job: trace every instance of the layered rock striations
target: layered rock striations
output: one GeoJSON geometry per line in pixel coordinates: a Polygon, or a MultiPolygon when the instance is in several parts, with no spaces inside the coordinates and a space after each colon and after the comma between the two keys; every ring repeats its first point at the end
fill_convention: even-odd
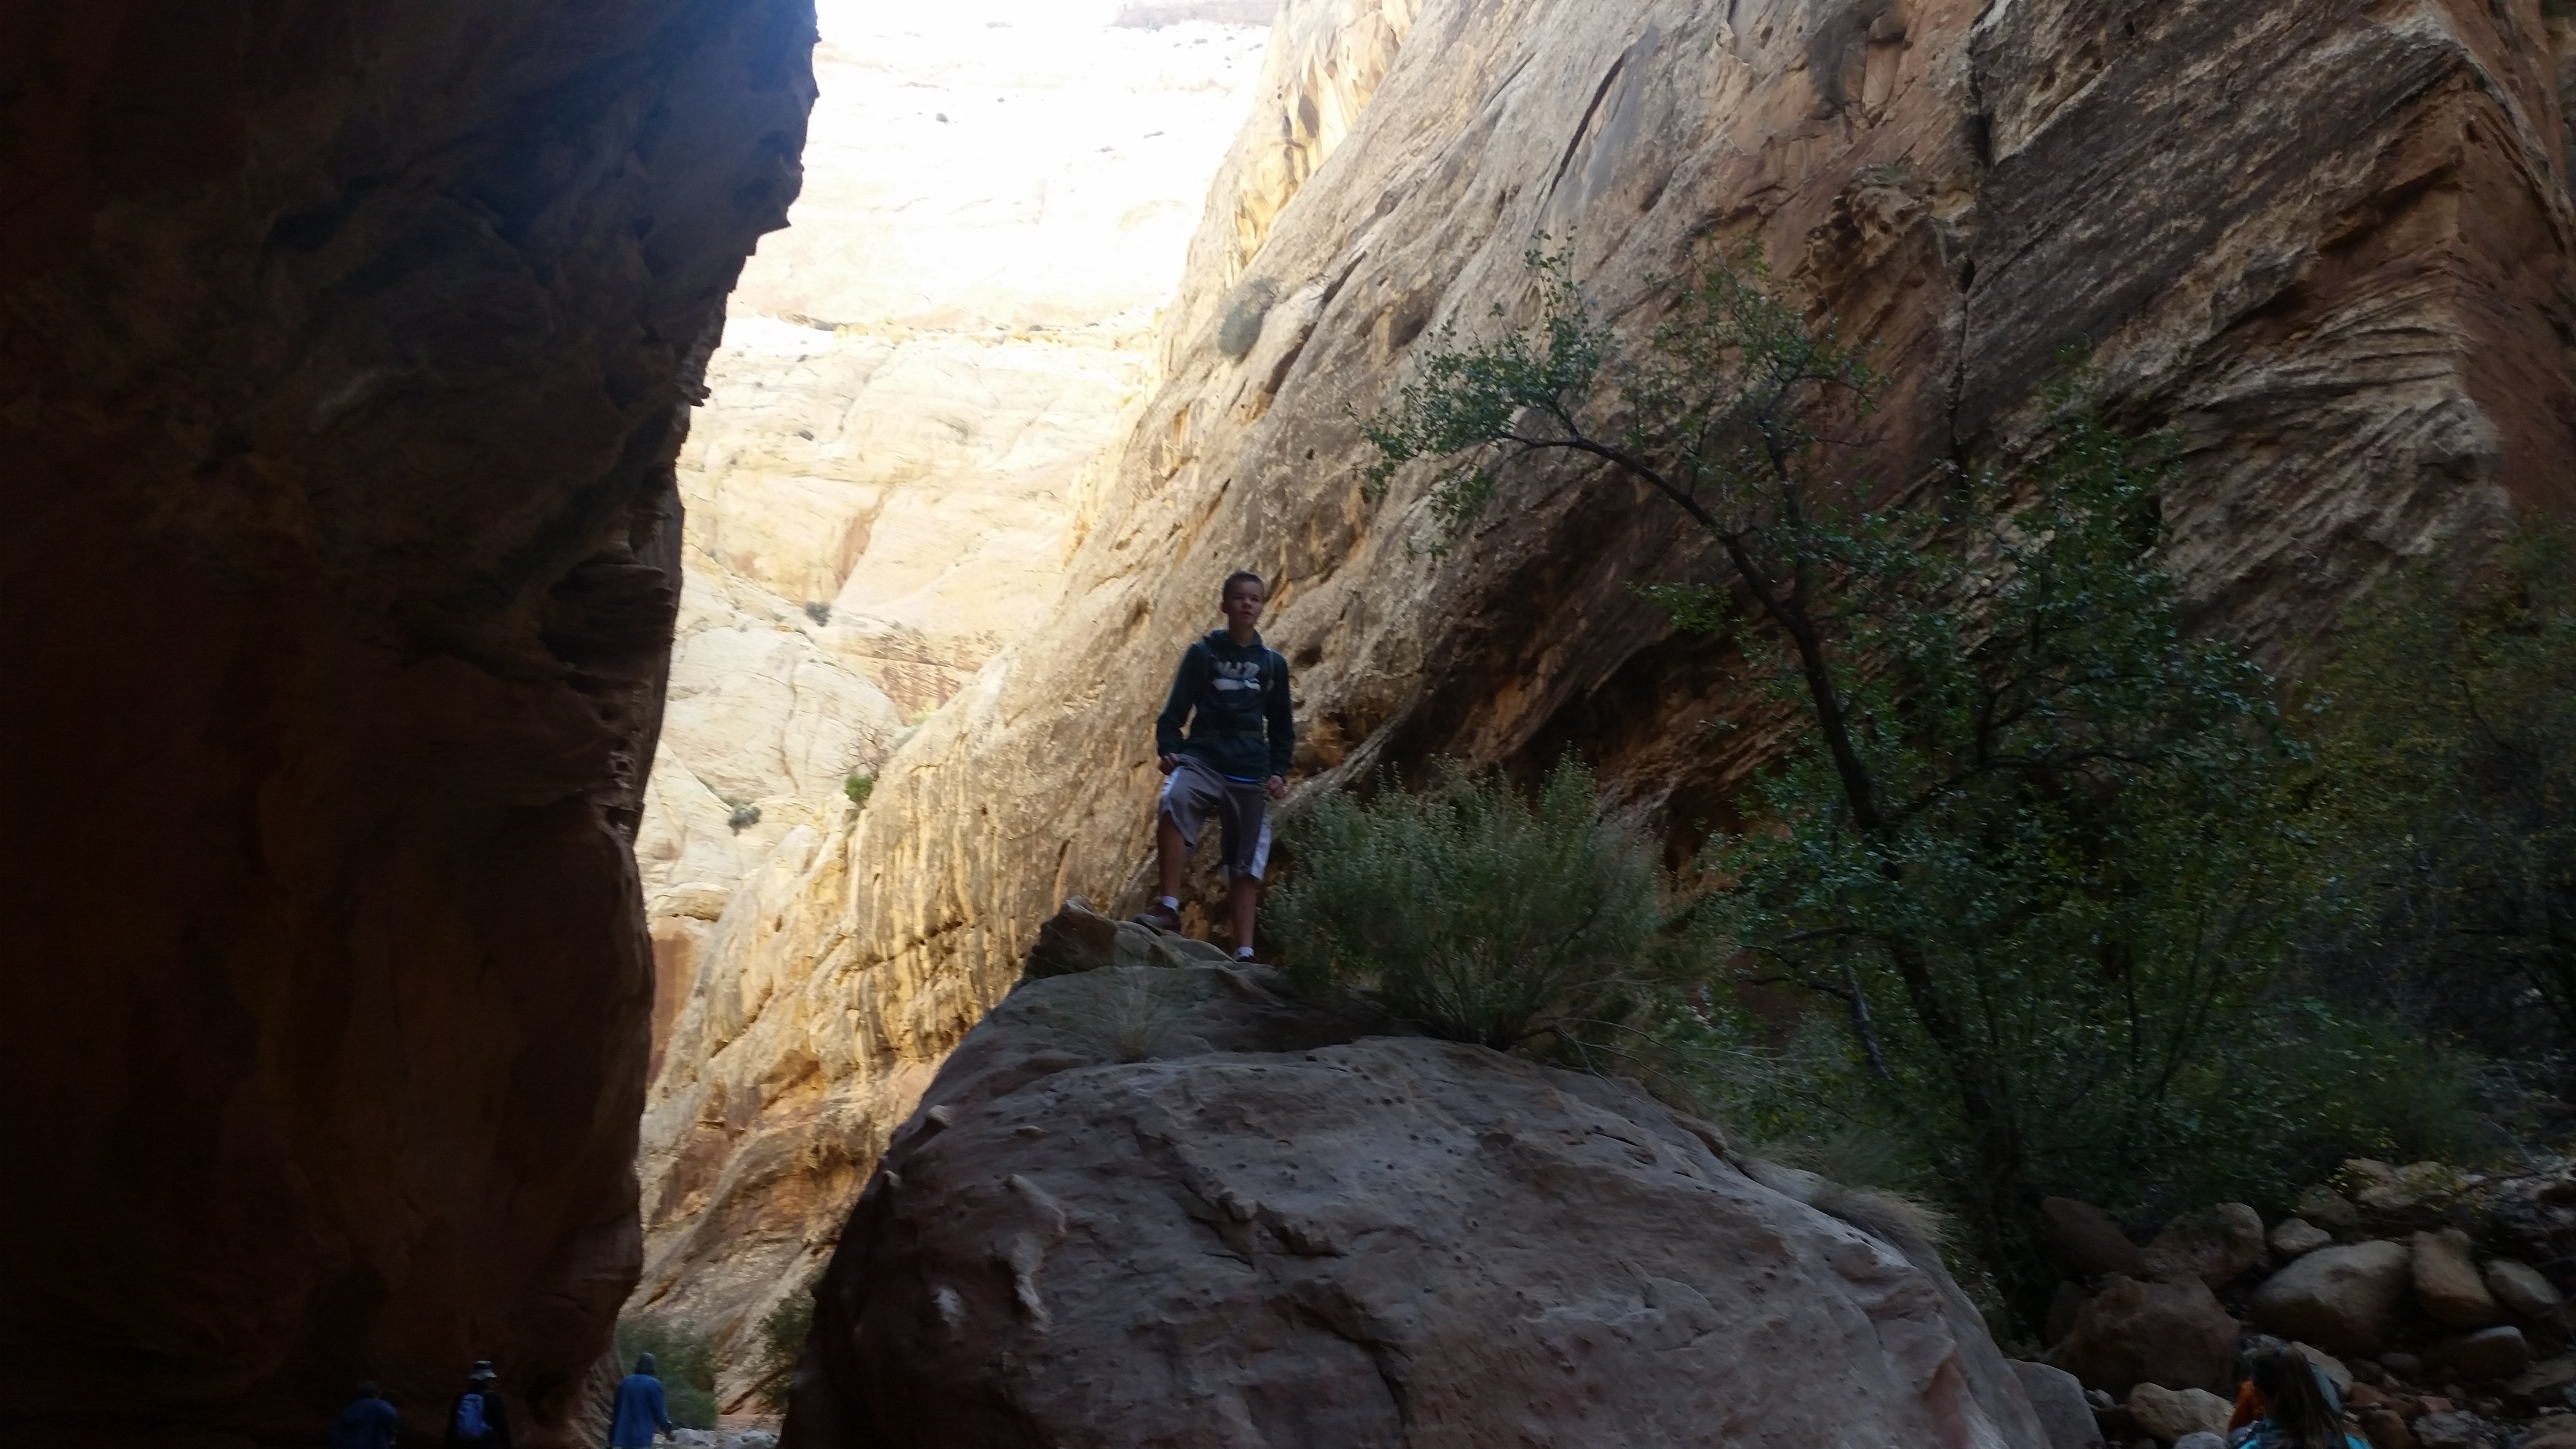
{"type": "Polygon", "coordinates": [[[1171,1444],[1393,1446],[1878,1442],[2031,1449],[2047,1443],[2022,1388],[1937,1258],[1817,1179],[1732,1155],[1719,1133],[1610,1082],[1470,1046],[1396,1035],[1356,1014],[1282,998],[1270,972],[1198,962],[1162,966],[1149,939],[1096,969],[1024,985],[970,1034],[886,1152],[825,1278],[785,1437],[792,1449],[1171,1444]]]}
{"type": "Polygon", "coordinates": [[[419,1435],[434,1434],[470,1360],[495,1359],[527,1444],[569,1443],[568,1420],[639,1262],[632,1156],[644,1082],[650,971],[632,843],[660,714],[681,544],[672,462],[737,269],[798,189],[813,15],[803,0],[621,0],[342,7],[35,1],[0,17],[0,464],[10,525],[0,543],[0,609],[14,640],[4,747],[18,766],[0,1087],[26,1125],[0,1201],[0,1437],[14,1443],[312,1442],[362,1375],[380,1379],[419,1435]]]}
{"type": "Polygon", "coordinates": [[[791,220],[748,265],[680,462],[685,578],[669,705],[639,851],[667,981],[686,994],[690,959],[734,885],[798,830],[838,820],[850,776],[872,774],[907,728],[959,689],[994,651],[1034,626],[1061,573],[1066,531],[1098,458],[1129,422],[1152,373],[1153,313],[1173,291],[1198,203],[1261,50],[1258,30],[1202,24],[1117,29],[1054,4],[991,0],[929,13],[837,7],[815,61],[823,92],[806,155],[808,183],[791,220]]]}
{"type": "Polygon", "coordinates": [[[1446,754],[1528,767],[1578,745],[1637,809],[1679,822],[1718,817],[1766,732],[1700,728],[1742,712],[1719,649],[1675,634],[1631,584],[1699,574],[1708,564],[1662,505],[1566,471],[1519,471],[1471,534],[1440,553],[1418,475],[1372,498],[1356,418],[1388,402],[1426,339],[1531,305],[1522,253],[1541,232],[1570,251],[1597,304],[1635,326],[1652,317],[1653,280],[1725,238],[1757,242],[1778,274],[1871,343],[1894,384],[1855,471],[1900,488],[1946,459],[1995,460],[2024,445],[2062,348],[2086,343],[2115,417],[2181,432],[2187,473],[2167,504],[2194,609],[2287,665],[2308,655],[2343,604],[2395,559],[2576,500],[2576,306],[2567,164],[2567,24],[2528,0],[2281,6],[1866,0],[1862,3],[1291,0],[1163,332],[1163,374],[1104,490],[1082,513],[1058,604],[892,757],[866,810],[775,867],[711,953],[645,1127],[647,1212],[674,1247],[655,1269],[679,1279],[723,1261],[744,1225],[827,1244],[866,1168],[943,1054],[1008,984],[1037,925],[1068,892],[1118,899],[1145,858],[1152,789],[1149,720],[1182,642],[1209,626],[1219,579],[1242,566],[1275,579],[1268,635],[1296,667],[1307,789],[1446,754]]]}
{"type": "MultiPolygon", "coordinates": [[[[854,808],[847,782],[872,776],[923,716],[959,691],[994,652],[1044,622],[1082,497],[1103,487],[1099,463],[1143,403],[1155,365],[1153,316],[1177,286],[1199,207],[1263,56],[1260,30],[1168,18],[1112,27],[1108,9],[1042,0],[983,0],[931,11],[849,6],[826,11],[805,193],[746,269],[680,464],[684,579],[669,705],[638,846],[656,955],[656,1064],[681,1022],[699,963],[776,914],[760,882],[805,871],[823,839],[845,833],[854,808]]],[[[821,1252],[794,1214],[729,1224],[724,1272],[646,1275],[635,1307],[742,1331],[819,1266],[821,1252]]],[[[658,1261],[672,1246],[657,1213],[647,1245],[658,1261]]],[[[680,1055],[697,1053],[703,1027],[689,1026],[680,1055]]]]}

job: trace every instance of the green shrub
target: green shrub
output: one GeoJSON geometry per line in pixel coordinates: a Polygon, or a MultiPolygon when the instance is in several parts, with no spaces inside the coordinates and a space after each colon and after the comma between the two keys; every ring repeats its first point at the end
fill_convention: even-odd
{"type": "Polygon", "coordinates": [[[875,776],[853,773],[845,779],[844,794],[854,806],[864,807],[871,795],[876,781],[875,776]]]}
{"type": "Polygon", "coordinates": [[[2329,888],[2348,910],[2308,951],[2308,962],[2329,989],[2365,1007],[2401,1013],[2420,1028],[2559,1074],[2562,1092],[2576,1077],[2567,1044],[2576,1040],[2576,529],[2539,528],[2514,541],[2469,590],[2454,590],[2439,557],[2403,570],[2354,613],[2347,636],[2321,678],[2316,730],[2329,888]]]}
{"type": "MultiPolygon", "coordinates": [[[[2339,1011],[2313,999],[2284,996],[2231,1012],[2174,1071],[2149,1115],[2100,1087],[2101,1065],[2072,1058],[2056,1118],[2029,1122],[2030,1190],[2081,1197],[2141,1226],[2219,1201],[2249,1201],[2270,1217],[2286,1213],[2305,1184],[2324,1180],[2348,1157],[2483,1163],[2509,1143],[2481,1108],[2486,1086],[2481,1059],[2426,1039],[2389,1020],[2339,1011]]],[[[1951,1206],[1962,1200],[1944,1134],[1922,1130],[1920,1108],[1873,1076],[1847,1032],[1825,1015],[1806,1016],[1781,1029],[1722,991],[1661,1025],[1661,1073],[1680,1081],[1750,1154],[1814,1171],[1851,1187],[1885,1189],[1951,1206]]],[[[1962,1272],[1990,1271],[1992,1245],[1972,1240],[1959,1245],[1979,1255],[1962,1272]]]]}
{"type": "Polygon", "coordinates": [[[814,1295],[809,1287],[789,1293],[758,1324],[758,1350],[760,1354],[761,1376],[756,1393],[774,1409],[784,1411],[792,1388],[795,1370],[811,1331],[815,1309],[814,1295]]]}
{"type": "Polygon", "coordinates": [[[1290,978],[1311,991],[1342,981],[1371,990],[1389,1010],[1438,1036],[1507,1050],[1549,1033],[1566,1040],[1592,1024],[1624,1020],[1647,989],[1674,976],[1686,953],[1665,933],[1667,884],[1656,842],[1608,813],[1591,770],[1570,759],[1551,772],[1532,802],[1502,781],[1450,768],[1436,786],[1420,795],[1389,787],[1367,803],[1343,794],[1324,797],[1298,826],[1295,876],[1275,897],[1269,913],[1290,978]]]}
{"type": "Polygon", "coordinates": [[[2274,705],[2275,684],[2241,648],[2184,629],[2163,500],[2179,473],[2174,440],[2115,430],[2075,377],[2047,395],[2046,426],[2025,457],[1993,471],[1954,467],[1892,495],[1866,479],[1847,443],[1889,385],[1856,345],[1773,291],[1757,255],[1707,257],[1638,308],[1663,320],[1627,337],[1585,295],[1567,258],[1532,253],[1530,323],[1465,347],[1439,336],[1393,408],[1369,421],[1377,496],[1414,477],[1454,538],[1536,460],[1555,458],[1607,483],[1595,507],[1623,509],[1641,488],[1706,538],[1716,569],[1647,588],[1683,629],[1725,636],[1745,655],[1769,718],[1792,722],[1768,772],[1745,795],[1747,827],[1718,833],[1701,865],[1722,886],[1699,911],[1736,949],[1733,969],[1666,1013],[1672,1059],[1743,1122],[1849,1154],[1908,1149],[1876,1170],[1938,1191],[1986,1268],[2026,1315],[2043,1306],[2056,1278],[2032,1247],[2029,1208],[2049,1191],[2143,1207],[2258,1178],[2257,1159],[2360,1145],[2386,1125],[2357,1119],[2370,1073],[2431,1070],[2363,1019],[2286,1002],[2281,967],[2314,882],[2311,839],[2296,825],[2301,748],[2274,705]],[[1809,1022],[1780,1048],[1781,1017],[1809,1022]]]}
{"type": "Polygon", "coordinates": [[[718,1407],[715,1396],[716,1358],[711,1336],[675,1319],[656,1315],[621,1317],[615,1333],[616,1354],[621,1367],[631,1372],[639,1354],[655,1354],[657,1375],[663,1386],[667,1409],[674,1423],[684,1428],[715,1429],[718,1407]]]}
{"type": "Polygon", "coordinates": [[[745,803],[735,805],[730,809],[727,819],[729,829],[736,833],[757,823],[762,817],[761,808],[756,804],[745,803]]]}

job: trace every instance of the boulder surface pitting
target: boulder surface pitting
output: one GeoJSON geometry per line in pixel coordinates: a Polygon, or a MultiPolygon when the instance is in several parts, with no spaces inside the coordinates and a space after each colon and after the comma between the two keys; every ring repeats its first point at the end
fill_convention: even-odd
{"type": "Polygon", "coordinates": [[[1601,1446],[1864,1442],[2035,1449],[2047,1441],[2022,1386],[1933,1254],[1799,1200],[1814,1182],[1736,1158],[1715,1131],[1618,1084],[1470,1046],[1401,1035],[1352,1036],[1371,1024],[1285,999],[1263,969],[1117,966],[1026,983],[978,1026],[930,1087],[861,1198],[825,1281],[784,1437],[790,1449],[1240,1444],[1601,1446]]]}

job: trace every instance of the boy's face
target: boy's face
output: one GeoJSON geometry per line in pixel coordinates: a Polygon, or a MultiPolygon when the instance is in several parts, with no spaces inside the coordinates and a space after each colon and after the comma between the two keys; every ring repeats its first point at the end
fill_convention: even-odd
{"type": "Polygon", "coordinates": [[[1266,600],[1265,592],[1259,584],[1251,581],[1236,583],[1225,591],[1223,612],[1231,627],[1242,630],[1252,630],[1261,616],[1266,600]]]}

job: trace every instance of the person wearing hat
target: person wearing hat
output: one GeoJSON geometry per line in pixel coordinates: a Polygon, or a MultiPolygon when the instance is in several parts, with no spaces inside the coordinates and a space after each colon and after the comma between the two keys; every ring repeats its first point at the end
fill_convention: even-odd
{"type": "Polygon", "coordinates": [[[650,1449],[657,1431],[668,1434],[674,1427],[667,1412],[665,1395],[657,1375],[657,1360],[651,1352],[639,1354],[634,1372],[622,1380],[616,1393],[609,1449],[650,1449]]]}
{"type": "Polygon", "coordinates": [[[497,1389],[497,1374],[489,1360],[477,1360],[471,1369],[467,1387],[454,1401],[448,1419],[445,1442],[449,1449],[511,1449],[512,1443],[502,1398],[497,1389]]]}
{"type": "Polygon", "coordinates": [[[399,1434],[399,1416],[393,1406],[382,1398],[377,1384],[371,1380],[357,1384],[355,1399],[341,1411],[332,1428],[329,1439],[330,1449],[393,1449],[399,1434]]]}

